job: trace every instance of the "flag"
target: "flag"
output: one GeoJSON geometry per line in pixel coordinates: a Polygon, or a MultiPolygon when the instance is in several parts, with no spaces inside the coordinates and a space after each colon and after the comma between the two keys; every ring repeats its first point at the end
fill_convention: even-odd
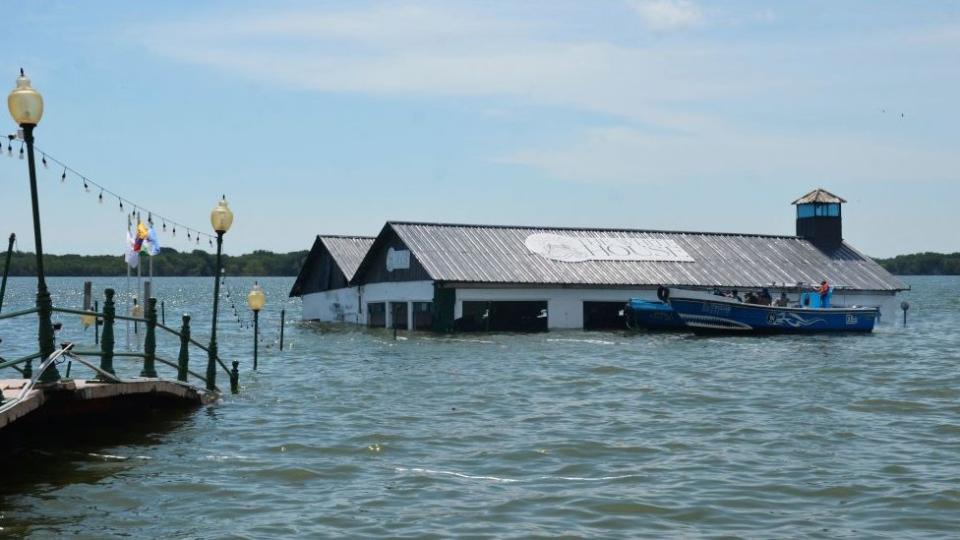
{"type": "Polygon", "coordinates": [[[144,240],[143,245],[147,253],[151,256],[155,256],[160,254],[161,250],[157,234],[154,227],[151,224],[144,240]]]}
{"type": "Polygon", "coordinates": [[[127,234],[124,259],[130,268],[136,268],[139,263],[139,254],[140,246],[136,238],[135,239],[128,230],[127,234]]]}

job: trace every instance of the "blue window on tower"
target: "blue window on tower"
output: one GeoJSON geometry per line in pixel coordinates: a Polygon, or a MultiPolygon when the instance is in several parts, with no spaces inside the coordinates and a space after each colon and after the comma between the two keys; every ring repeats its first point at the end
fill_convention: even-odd
{"type": "Polygon", "coordinates": [[[840,204],[836,203],[810,203],[808,204],[801,204],[797,205],[797,218],[823,217],[840,217],[840,204]]]}

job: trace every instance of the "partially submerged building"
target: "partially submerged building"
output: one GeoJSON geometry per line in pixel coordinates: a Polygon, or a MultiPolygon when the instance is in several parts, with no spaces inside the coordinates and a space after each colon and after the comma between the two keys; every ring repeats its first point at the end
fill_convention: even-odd
{"type": "MultiPolygon", "coordinates": [[[[794,202],[797,209],[797,236],[697,232],[388,222],[370,246],[349,283],[359,306],[355,322],[372,326],[436,330],[542,331],[552,328],[623,328],[622,309],[628,298],[654,298],[658,285],[711,289],[715,288],[747,290],[793,288],[802,283],[812,287],[825,278],[834,286],[834,303],[880,306],[889,316],[894,295],[907,287],[872,260],[842,241],[840,204],[846,202],[824,190],[816,190],[794,202]]],[[[316,311],[304,296],[304,317],[311,320],[316,311]]],[[[323,266],[312,254],[306,265],[323,266]]]]}
{"type": "Polygon", "coordinates": [[[366,323],[360,316],[360,299],[358,293],[358,287],[350,285],[350,281],[373,242],[375,238],[358,236],[318,235],[298,275],[290,293],[291,297],[297,296],[303,299],[303,319],[330,322],[366,323]]]}

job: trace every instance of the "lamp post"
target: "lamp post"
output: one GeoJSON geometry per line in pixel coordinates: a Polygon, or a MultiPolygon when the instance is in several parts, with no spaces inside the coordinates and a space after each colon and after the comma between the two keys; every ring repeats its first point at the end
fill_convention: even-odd
{"type": "Polygon", "coordinates": [[[257,371],[258,359],[258,318],[260,310],[264,307],[266,299],[262,288],[256,281],[247,298],[248,305],[254,314],[254,340],[253,369],[257,371]]]}
{"type": "Polygon", "coordinates": [[[233,221],[233,214],[224,197],[211,212],[210,217],[211,224],[217,235],[217,250],[214,276],[215,282],[213,305],[212,330],[208,350],[208,362],[206,374],[208,390],[215,390],[217,350],[216,335],[218,312],[221,271],[221,260],[223,236],[229,229],[233,221]]]}
{"type": "MultiPolygon", "coordinates": [[[[16,81],[16,87],[8,96],[8,109],[15,122],[20,125],[27,148],[29,177],[30,182],[38,284],[36,300],[39,322],[38,335],[41,363],[54,354],[54,332],[51,320],[52,302],[45,280],[43,264],[41,231],[36,173],[33,143],[34,143],[33,131],[43,115],[43,100],[41,94],[31,87],[30,81],[21,68],[20,75],[16,81]]],[[[40,376],[39,381],[43,383],[56,382],[61,378],[55,366],[51,364],[40,376]]]]}

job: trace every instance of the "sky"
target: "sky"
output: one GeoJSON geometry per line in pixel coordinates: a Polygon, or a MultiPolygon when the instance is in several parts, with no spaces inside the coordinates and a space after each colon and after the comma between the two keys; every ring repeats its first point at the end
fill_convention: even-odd
{"type": "MultiPolygon", "coordinates": [[[[387,220],[794,234],[794,199],[819,186],[845,197],[844,236],[853,246],[874,257],[924,251],[960,252],[960,137],[960,2],[627,0],[438,2],[144,1],[25,1],[6,11],[0,42],[0,90],[12,89],[21,66],[45,98],[45,114],[35,133],[38,148],[143,209],[209,234],[209,212],[224,193],[236,217],[223,246],[226,253],[308,250],[316,233],[375,235],[387,220]]],[[[45,252],[53,253],[122,254],[129,206],[84,190],[81,178],[54,165],[38,172],[45,252]]],[[[0,237],[16,231],[20,250],[33,251],[28,174],[15,140],[12,157],[0,156],[0,237]]],[[[190,250],[182,225],[176,237],[161,233],[162,245],[190,250]]],[[[0,134],[17,130],[11,118],[3,115],[0,134]]]]}

